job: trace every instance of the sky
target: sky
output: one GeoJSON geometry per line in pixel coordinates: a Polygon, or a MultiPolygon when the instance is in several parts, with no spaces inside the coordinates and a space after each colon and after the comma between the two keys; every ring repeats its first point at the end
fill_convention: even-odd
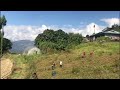
{"type": "Polygon", "coordinates": [[[5,16],[7,20],[7,24],[4,28],[5,35],[4,36],[4,37],[9,39],[12,41],[25,40],[29,40],[33,41],[37,36],[37,35],[41,33],[46,29],[51,29],[56,30],[61,29],[67,33],[71,32],[75,33],[79,33],[83,35],[84,36],[93,34],[94,30],[94,27],[93,27],[95,24],[95,33],[101,32],[104,28],[109,27],[110,27],[114,24],[119,24],[119,11],[2,11],[1,14],[5,16]]]}

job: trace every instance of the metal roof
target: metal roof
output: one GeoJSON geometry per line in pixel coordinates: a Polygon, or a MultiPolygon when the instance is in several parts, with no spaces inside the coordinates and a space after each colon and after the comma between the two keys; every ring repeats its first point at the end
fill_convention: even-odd
{"type": "Polygon", "coordinates": [[[106,33],[116,34],[120,34],[120,32],[114,30],[110,30],[110,31],[103,32],[106,33]]]}
{"type": "Polygon", "coordinates": [[[100,34],[113,34],[120,35],[120,32],[114,30],[111,30],[107,31],[103,31],[90,36],[90,37],[93,36],[100,34]]]}

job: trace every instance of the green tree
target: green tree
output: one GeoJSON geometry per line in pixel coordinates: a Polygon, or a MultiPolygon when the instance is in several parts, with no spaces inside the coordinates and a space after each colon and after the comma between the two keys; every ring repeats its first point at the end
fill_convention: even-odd
{"type": "MultiPolygon", "coordinates": [[[[3,38],[2,45],[2,53],[6,52],[10,49],[12,48],[12,43],[9,39],[3,38]]],[[[1,36],[0,38],[0,54],[1,52],[1,36]]]]}
{"type": "Polygon", "coordinates": [[[55,51],[56,47],[56,44],[52,42],[43,41],[45,42],[40,42],[39,47],[42,53],[49,53],[51,51],[55,51]]]}
{"type": "Polygon", "coordinates": [[[48,47],[49,48],[59,50],[65,50],[66,47],[68,43],[68,34],[61,30],[60,29],[56,31],[50,29],[46,29],[45,31],[37,36],[35,40],[35,44],[38,48],[43,49],[43,47],[45,51],[48,47]]]}
{"type": "Polygon", "coordinates": [[[54,30],[50,29],[48,29],[44,31],[43,34],[44,35],[46,36],[46,41],[49,41],[54,42],[55,40],[55,36],[54,32],[55,34],[54,30]]]}
{"type": "Polygon", "coordinates": [[[45,31],[37,36],[35,40],[35,45],[43,51],[47,52],[51,49],[58,50],[59,51],[63,50],[64,52],[67,48],[68,50],[68,46],[73,44],[77,45],[81,43],[82,39],[82,35],[80,34],[75,34],[71,33],[73,34],[68,34],[64,32],[64,31],[60,29],[56,31],[50,29],[46,29],[45,31]]]}
{"type": "Polygon", "coordinates": [[[77,34],[71,33],[69,33],[69,42],[70,44],[74,44],[77,45],[81,43],[83,39],[82,35],[78,33],[77,34]]]}
{"type": "Polygon", "coordinates": [[[4,26],[6,26],[7,21],[4,15],[1,17],[0,18],[0,53],[5,53],[3,52],[7,51],[12,48],[12,44],[10,40],[2,37],[4,37],[4,26]]]}
{"type": "Polygon", "coordinates": [[[0,18],[0,30],[4,28],[4,26],[6,26],[7,21],[4,15],[1,17],[0,18]]]}
{"type": "Polygon", "coordinates": [[[57,48],[55,49],[60,50],[65,50],[66,46],[67,48],[68,42],[68,38],[69,38],[68,34],[63,31],[64,30],[58,29],[60,30],[55,31],[55,43],[57,44],[57,48]]]}

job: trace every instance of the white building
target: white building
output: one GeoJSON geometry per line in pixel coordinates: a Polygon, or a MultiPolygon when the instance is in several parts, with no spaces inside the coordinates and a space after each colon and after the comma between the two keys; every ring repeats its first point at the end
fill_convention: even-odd
{"type": "Polygon", "coordinates": [[[40,49],[34,46],[33,48],[33,46],[29,47],[31,46],[27,47],[23,52],[23,55],[29,55],[36,54],[40,54],[40,49]]]}

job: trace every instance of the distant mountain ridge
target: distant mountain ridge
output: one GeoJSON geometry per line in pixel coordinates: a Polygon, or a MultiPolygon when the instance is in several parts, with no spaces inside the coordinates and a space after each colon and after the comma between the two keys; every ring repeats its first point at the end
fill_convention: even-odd
{"type": "Polygon", "coordinates": [[[11,48],[10,52],[15,53],[22,53],[26,48],[30,46],[34,46],[34,41],[26,40],[18,40],[20,41],[16,41],[12,42],[13,46],[12,44],[12,50],[11,48]]]}

